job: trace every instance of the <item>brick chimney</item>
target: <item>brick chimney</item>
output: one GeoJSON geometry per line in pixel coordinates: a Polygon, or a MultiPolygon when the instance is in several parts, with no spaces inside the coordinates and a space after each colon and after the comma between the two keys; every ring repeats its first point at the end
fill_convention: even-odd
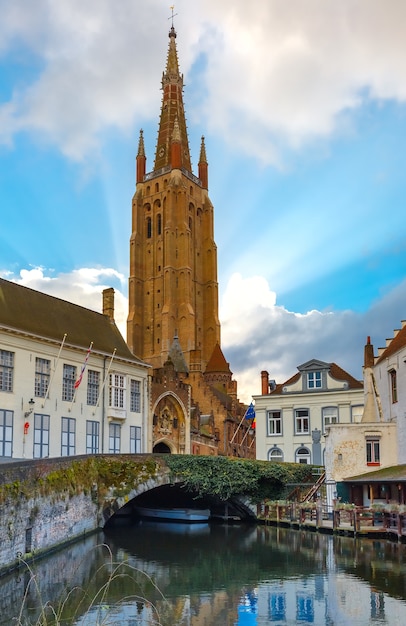
{"type": "Polygon", "coordinates": [[[364,367],[367,368],[373,367],[375,361],[374,356],[374,349],[372,344],[371,343],[370,336],[367,337],[367,342],[364,348],[364,367]]]}
{"type": "Polygon", "coordinates": [[[269,373],[266,371],[261,371],[261,395],[268,395],[269,391],[268,387],[269,377],[269,373]]]}
{"type": "Polygon", "coordinates": [[[102,293],[103,297],[103,315],[107,316],[110,320],[114,322],[114,290],[112,287],[104,289],[102,293]]]}

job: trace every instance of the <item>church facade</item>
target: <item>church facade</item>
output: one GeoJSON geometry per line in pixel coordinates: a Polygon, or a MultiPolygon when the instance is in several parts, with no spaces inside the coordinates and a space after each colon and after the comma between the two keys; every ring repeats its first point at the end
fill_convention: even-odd
{"type": "Polygon", "coordinates": [[[255,457],[254,435],[247,433],[251,424],[243,420],[246,407],[237,399],[237,386],[221,349],[218,308],[217,252],[214,236],[214,209],[208,193],[208,166],[204,137],[201,141],[197,175],[192,172],[191,160],[183,98],[183,77],[179,70],[175,30],[173,25],[169,33],[169,45],[166,67],[162,77],[162,101],[153,171],[148,172],[143,133],[140,133],[136,163],[136,189],[132,203],[132,232],[130,240],[129,310],[127,326],[127,342],[132,352],[153,367],[150,386],[151,408],[150,446],[154,451],[203,454],[232,454],[255,457]]]}

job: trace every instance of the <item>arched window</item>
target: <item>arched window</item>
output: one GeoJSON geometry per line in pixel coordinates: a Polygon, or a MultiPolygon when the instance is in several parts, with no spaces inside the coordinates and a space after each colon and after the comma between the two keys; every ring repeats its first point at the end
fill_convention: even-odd
{"type": "Polygon", "coordinates": [[[160,212],[157,216],[157,234],[160,235],[161,235],[162,231],[162,218],[160,212]]]}
{"type": "Polygon", "coordinates": [[[151,238],[152,234],[152,222],[150,217],[147,217],[146,221],[147,225],[147,238],[151,238]]]}
{"type": "Polygon", "coordinates": [[[283,454],[282,450],[276,447],[272,447],[268,452],[268,461],[278,462],[282,462],[283,460],[283,454]]]}
{"type": "Polygon", "coordinates": [[[306,464],[310,464],[311,458],[310,452],[307,448],[303,447],[301,447],[296,450],[295,457],[295,462],[298,463],[306,464]]]}

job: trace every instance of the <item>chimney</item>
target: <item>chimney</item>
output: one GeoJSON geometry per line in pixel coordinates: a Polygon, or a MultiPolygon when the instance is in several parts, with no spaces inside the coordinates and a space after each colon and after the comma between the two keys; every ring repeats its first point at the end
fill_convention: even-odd
{"type": "Polygon", "coordinates": [[[268,395],[269,391],[268,390],[268,383],[269,375],[267,371],[261,371],[261,395],[268,395]]]}
{"type": "Polygon", "coordinates": [[[367,337],[367,342],[364,348],[364,367],[367,368],[373,367],[375,361],[374,356],[374,350],[373,345],[372,345],[370,340],[370,336],[367,337]]]}
{"type": "Polygon", "coordinates": [[[111,288],[104,289],[102,293],[103,297],[103,315],[107,316],[110,320],[114,322],[114,290],[111,286],[111,288]]]}

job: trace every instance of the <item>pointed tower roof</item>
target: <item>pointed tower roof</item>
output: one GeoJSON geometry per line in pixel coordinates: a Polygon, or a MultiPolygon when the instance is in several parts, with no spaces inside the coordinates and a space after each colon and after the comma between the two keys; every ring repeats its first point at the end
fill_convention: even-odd
{"type": "Polygon", "coordinates": [[[183,76],[179,72],[179,68],[176,45],[176,32],[173,25],[169,32],[169,45],[166,69],[162,77],[162,87],[163,93],[160,120],[155,158],[154,171],[158,170],[171,164],[171,155],[170,146],[174,136],[175,119],[179,128],[175,130],[175,136],[180,137],[181,149],[181,164],[187,171],[192,172],[185,114],[183,103],[183,76]]]}
{"type": "Polygon", "coordinates": [[[143,135],[143,131],[141,128],[140,131],[138,147],[137,157],[145,157],[145,148],[143,135]]]}
{"type": "Polygon", "coordinates": [[[227,362],[221,349],[219,343],[216,343],[209,361],[207,364],[205,372],[206,373],[224,372],[231,373],[228,361],[227,362]]]}
{"type": "Polygon", "coordinates": [[[173,341],[168,354],[168,358],[172,361],[176,372],[181,373],[188,373],[188,369],[181,346],[177,334],[175,334],[173,341]]]}

